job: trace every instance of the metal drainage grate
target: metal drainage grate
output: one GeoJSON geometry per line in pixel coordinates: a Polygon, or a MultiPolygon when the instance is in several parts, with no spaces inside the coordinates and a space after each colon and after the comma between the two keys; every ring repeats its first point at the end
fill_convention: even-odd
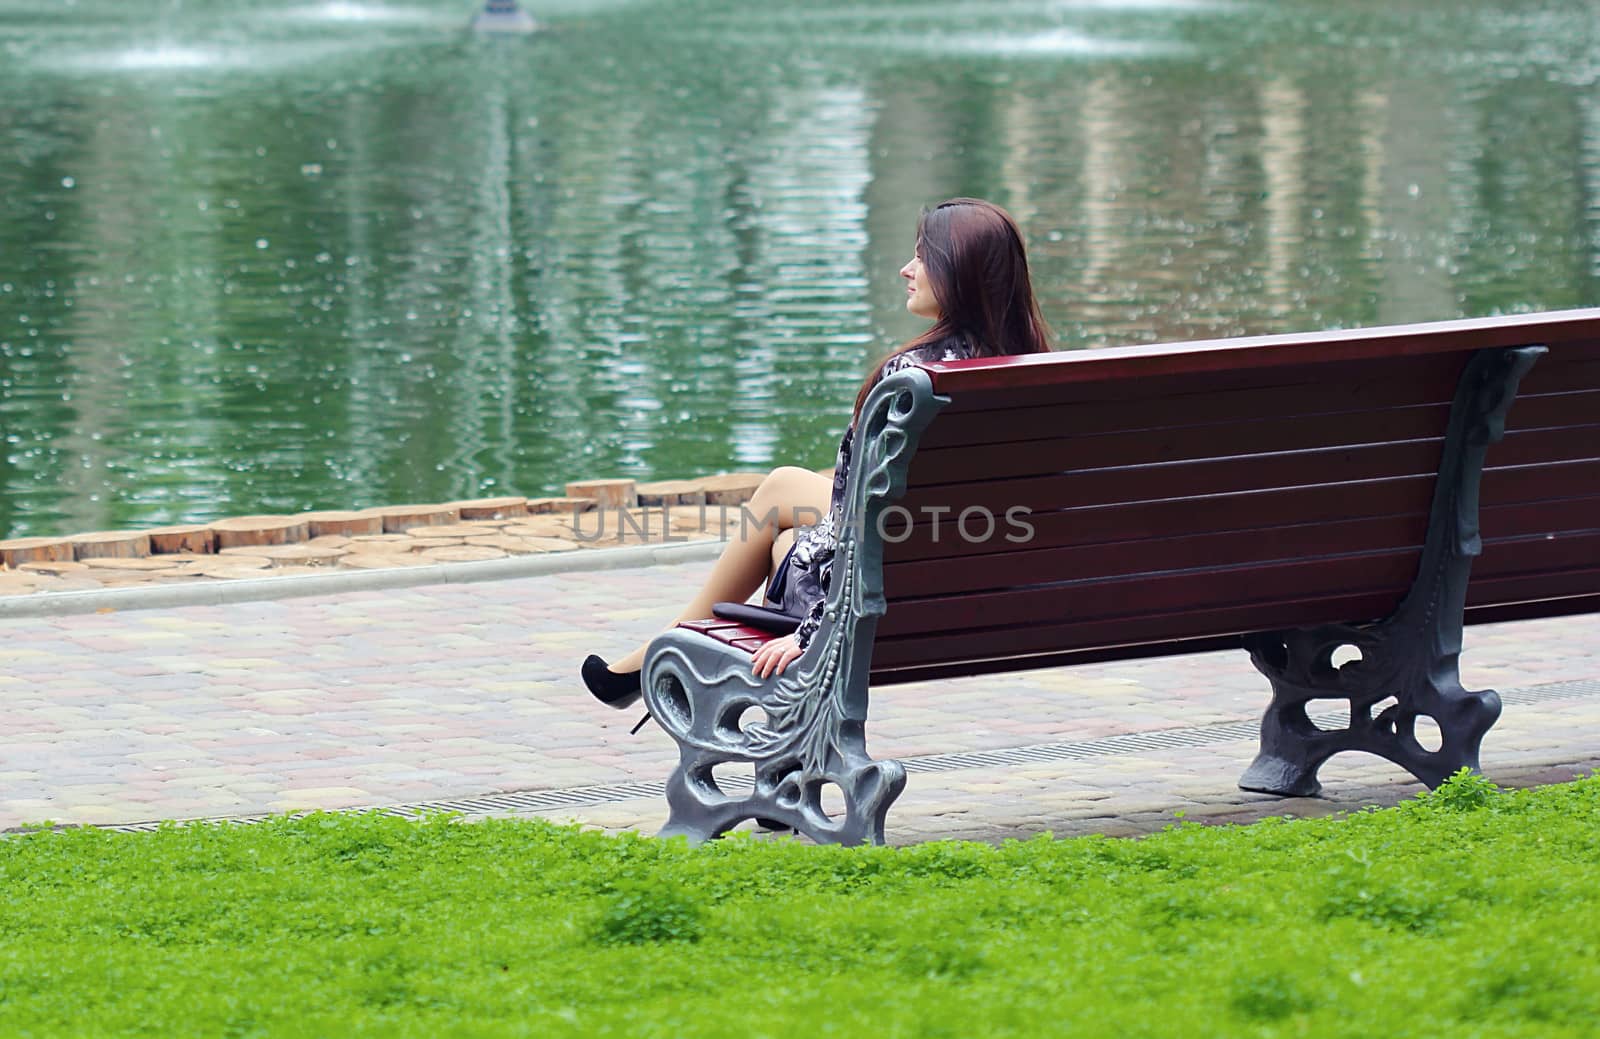
{"type": "Polygon", "coordinates": [[[1234,722],[1208,726],[1117,735],[1093,740],[1037,745],[1008,749],[921,756],[901,760],[909,773],[929,773],[1033,763],[1058,762],[1128,754],[1154,750],[1199,747],[1253,738],[1259,731],[1259,724],[1254,722],[1234,722]]]}
{"type": "MultiPolygon", "coordinates": [[[[908,772],[922,774],[1033,763],[1057,762],[1140,753],[1155,750],[1194,748],[1257,738],[1260,723],[1252,720],[1109,736],[1091,740],[1045,744],[986,751],[918,756],[900,759],[908,772]]],[[[503,793],[379,807],[336,809],[344,814],[371,811],[407,818],[434,811],[451,811],[473,816],[512,811],[542,811],[593,806],[641,798],[660,798],[665,796],[665,782],[649,781],[503,793]]],[[[1506,704],[1530,704],[1600,695],[1600,680],[1574,680],[1503,691],[1500,696],[1506,704]]],[[[152,832],[164,824],[157,821],[96,827],[119,832],[152,832]]],[[[1338,728],[1347,723],[1348,714],[1328,712],[1311,718],[1321,728],[1338,728]]],[[[748,777],[718,778],[719,786],[740,791],[753,785],[748,777]]],[[[250,824],[263,821],[272,815],[256,815],[202,821],[250,824]]]]}
{"type": "Polygon", "coordinates": [[[1500,696],[1504,703],[1513,704],[1535,703],[1600,695],[1600,679],[1590,679],[1550,683],[1517,689],[1501,691],[1500,696]]]}

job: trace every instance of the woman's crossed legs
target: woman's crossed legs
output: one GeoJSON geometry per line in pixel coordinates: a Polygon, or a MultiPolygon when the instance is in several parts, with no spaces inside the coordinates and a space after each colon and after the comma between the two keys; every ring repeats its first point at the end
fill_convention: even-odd
{"type": "MultiPolygon", "coordinates": [[[[746,511],[703,586],[665,630],[670,630],[682,621],[712,618],[712,605],[717,602],[745,602],[775,571],[794,540],[794,527],[818,523],[831,505],[832,480],[817,473],[800,467],[788,466],[776,468],[765,478],[745,507],[746,511]]],[[[608,667],[612,672],[625,673],[641,669],[649,640],[608,667]]]]}

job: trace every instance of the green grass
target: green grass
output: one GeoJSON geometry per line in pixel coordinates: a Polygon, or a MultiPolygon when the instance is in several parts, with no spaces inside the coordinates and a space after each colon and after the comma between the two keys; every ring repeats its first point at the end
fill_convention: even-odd
{"type": "Polygon", "coordinates": [[[0,1036],[806,1036],[1583,1036],[1594,1036],[1600,1004],[1600,776],[1528,792],[1504,792],[1465,774],[1428,797],[1342,819],[1262,822],[1245,828],[1181,825],[1140,841],[1099,838],[848,850],[735,838],[702,847],[518,821],[318,814],[248,826],[194,825],[135,835],[84,829],[34,832],[0,843],[0,1036]]]}

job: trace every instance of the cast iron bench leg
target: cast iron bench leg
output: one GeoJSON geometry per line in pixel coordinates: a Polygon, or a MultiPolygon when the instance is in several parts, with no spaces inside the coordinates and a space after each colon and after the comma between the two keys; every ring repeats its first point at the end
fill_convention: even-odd
{"type": "Polygon", "coordinates": [[[1522,347],[1479,351],[1466,366],[1454,398],[1419,571],[1411,590],[1392,616],[1372,624],[1327,626],[1249,636],[1245,641],[1255,666],[1271,681],[1274,696],[1262,720],[1260,753],[1238,784],[1244,789],[1294,796],[1312,796],[1321,790],[1316,771],[1332,754],[1347,750],[1363,750],[1396,762],[1432,788],[1463,766],[1477,771],[1481,741],[1502,708],[1496,691],[1467,691],[1460,685],[1458,668],[1465,600],[1472,559],[1481,553],[1478,525],[1478,490],[1487,446],[1504,436],[1504,419],[1520,380],[1546,348],[1522,347]],[[1323,699],[1349,701],[1349,720],[1344,728],[1322,729],[1307,714],[1307,703],[1323,699]],[[1431,751],[1419,741],[1415,724],[1425,716],[1438,726],[1441,744],[1431,751]],[[1341,647],[1354,647],[1360,657],[1335,667],[1332,658],[1341,647]]]}
{"type": "Polygon", "coordinates": [[[750,656],[694,631],[675,631],[652,642],[646,676],[649,706],[658,723],[680,744],[680,762],[668,781],[666,794],[671,814],[662,836],[684,835],[696,843],[719,835],[748,818],[780,821],[822,843],[882,843],[886,811],[905,786],[905,771],[897,761],[874,761],[866,754],[864,724],[845,716],[845,701],[835,680],[841,662],[838,644],[824,644],[791,665],[784,674],[762,679],[751,673],[750,656]],[[830,783],[840,789],[845,811],[829,816],[823,790],[830,783]],[[713,775],[720,766],[738,766],[733,777],[713,775]],[[744,718],[753,706],[765,717],[744,718]]]}
{"type": "Polygon", "coordinates": [[[750,655],[693,630],[677,629],[657,637],[649,647],[642,677],[645,700],[657,721],[680,745],[680,761],[666,785],[671,816],[662,836],[684,835],[695,841],[710,839],[747,818],[773,819],[823,843],[883,843],[887,810],[905,786],[905,770],[898,761],[875,761],[866,754],[865,734],[871,659],[878,617],[886,612],[882,576],[883,542],[879,521],[884,508],[904,494],[906,469],[923,429],[948,399],[934,395],[928,373],[913,367],[886,377],[870,394],[857,421],[847,499],[835,553],[824,620],[805,653],[781,674],[763,680],[752,673],[750,655]],[[748,783],[719,781],[712,770],[725,765],[751,768],[748,783]],[[823,801],[826,786],[837,786],[845,812],[829,814],[823,801]],[[745,719],[752,706],[765,714],[761,720],[745,719]]]}

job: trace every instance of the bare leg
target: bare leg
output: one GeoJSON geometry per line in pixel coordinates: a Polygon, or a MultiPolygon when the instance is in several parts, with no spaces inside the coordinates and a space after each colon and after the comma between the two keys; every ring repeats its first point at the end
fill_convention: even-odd
{"type": "MultiPolygon", "coordinates": [[[[705,584],[665,630],[685,621],[712,617],[712,605],[717,602],[745,602],[766,579],[783,556],[774,556],[779,534],[796,526],[817,523],[829,508],[833,484],[825,477],[805,468],[785,466],[773,470],[763,481],[745,508],[749,514],[735,529],[705,584]]],[[[624,673],[641,669],[649,640],[609,667],[613,672],[624,673]]]]}

